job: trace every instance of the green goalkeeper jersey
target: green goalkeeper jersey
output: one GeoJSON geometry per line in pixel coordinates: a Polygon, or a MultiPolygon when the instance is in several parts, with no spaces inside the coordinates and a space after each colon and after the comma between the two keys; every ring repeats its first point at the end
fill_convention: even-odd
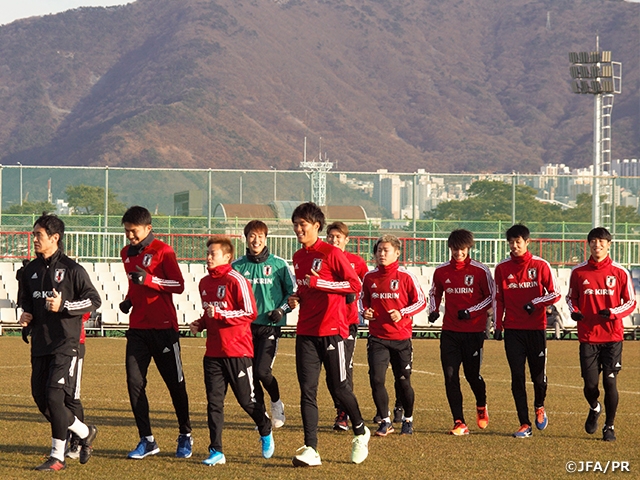
{"type": "Polygon", "coordinates": [[[232,267],[251,283],[258,308],[258,316],[253,323],[261,325],[269,325],[282,326],[286,324],[286,315],[276,324],[269,321],[268,313],[278,308],[282,309],[285,314],[291,311],[288,305],[288,298],[294,291],[295,281],[285,260],[272,254],[258,256],[259,261],[255,262],[255,258],[248,255],[240,257],[232,263],[232,267]]]}

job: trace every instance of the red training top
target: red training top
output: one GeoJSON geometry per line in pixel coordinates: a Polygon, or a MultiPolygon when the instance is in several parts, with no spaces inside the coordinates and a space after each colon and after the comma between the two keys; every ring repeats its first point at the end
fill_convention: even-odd
{"type": "Polygon", "coordinates": [[[300,307],[297,328],[297,335],[320,336],[340,335],[345,339],[348,335],[348,329],[346,319],[346,306],[345,295],[351,293],[359,293],[361,289],[361,283],[355,271],[341,250],[319,239],[310,247],[304,247],[295,252],[292,259],[298,288],[297,293],[300,300],[300,307]],[[319,276],[312,275],[312,268],[319,276]],[[307,281],[306,275],[311,275],[307,281]]]}
{"type": "Polygon", "coordinates": [[[371,336],[382,339],[391,340],[403,340],[412,338],[412,318],[427,307],[425,296],[416,277],[405,269],[400,267],[398,261],[386,266],[379,266],[366,274],[363,283],[362,305],[363,309],[374,308],[374,319],[369,321],[369,332],[371,336]],[[398,310],[402,316],[400,321],[394,322],[389,314],[389,310],[398,310]]]}
{"type": "Polygon", "coordinates": [[[560,298],[560,292],[548,262],[541,258],[533,255],[528,251],[522,256],[518,257],[513,255],[499,263],[495,269],[496,294],[495,299],[495,330],[509,329],[528,330],[546,330],[546,306],[556,303],[560,298]],[[536,307],[530,315],[524,310],[524,305],[531,303],[536,307]]]}
{"type": "Polygon", "coordinates": [[[126,297],[132,302],[132,309],[129,322],[129,328],[136,329],[167,329],[172,328],[178,332],[178,325],[176,311],[173,301],[172,294],[181,294],[184,290],[184,281],[174,251],[170,246],[159,240],[153,239],[150,244],[141,250],[137,255],[131,256],[127,254],[129,246],[124,247],[121,251],[121,256],[124,266],[129,278],[129,287],[126,297]],[[144,284],[140,285],[132,283],[130,274],[137,271],[138,265],[147,272],[144,284]]]}
{"type": "MultiPolygon", "coordinates": [[[[369,270],[365,260],[361,257],[353,253],[347,251],[343,251],[346,257],[360,279],[362,281],[365,275],[369,270]]],[[[360,323],[360,319],[358,309],[358,301],[347,304],[347,325],[358,324],[360,323]]]]}
{"type": "Polygon", "coordinates": [[[438,312],[442,297],[445,293],[445,314],[443,320],[442,330],[447,330],[459,332],[484,332],[486,328],[487,312],[493,305],[495,294],[495,285],[488,268],[483,264],[468,257],[462,262],[452,260],[437,267],[434,272],[432,286],[429,293],[429,313],[438,312]],[[458,310],[469,310],[470,319],[464,320],[458,319],[458,310]]]}
{"type": "Polygon", "coordinates": [[[578,336],[580,343],[602,343],[622,341],[624,336],[623,318],[631,313],[636,305],[635,294],[630,275],[627,270],[607,257],[598,263],[592,257],[586,262],[581,263],[572,269],[570,280],[569,292],[566,298],[570,311],[583,313],[584,318],[577,322],[578,336]],[[605,308],[610,310],[610,318],[605,318],[597,313],[605,308]]]}
{"type": "Polygon", "coordinates": [[[199,332],[207,328],[206,357],[228,358],[243,357],[253,357],[253,346],[251,324],[257,317],[257,306],[250,283],[239,273],[233,269],[229,263],[209,270],[209,275],[201,279],[199,286],[200,295],[205,312],[199,321],[199,332]],[[208,316],[205,309],[211,304],[215,307],[213,319],[208,316]]]}

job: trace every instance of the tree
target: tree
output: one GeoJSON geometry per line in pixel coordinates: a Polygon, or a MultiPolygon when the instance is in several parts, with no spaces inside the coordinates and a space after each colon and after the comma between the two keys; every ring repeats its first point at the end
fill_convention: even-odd
{"type": "MultiPolygon", "coordinates": [[[[75,212],[81,214],[95,215],[104,213],[104,199],[105,195],[103,187],[84,185],[71,185],[67,187],[65,191],[69,205],[74,208],[75,212]]],[[[109,214],[120,214],[124,213],[126,209],[126,205],[118,200],[115,194],[110,189],[108,195],[109,214]]]]}
{"type": "MultiPolygon", "coordinates": [[[[480,180],[471,184],[468,190],[469,198],[460,201],[456,200],[441,203],[433,210],[425,213],[425,217],[430,219],[451,220],[507,221],[511,220],[512,202],[512,185],[498,181],[480,180]]],[[[531,187],[523,185],[516,185],[516,211],[517,221],[524,222],[561,221],[561,210],[559,206],[543,203],[536,198],[537,191],[531,187]]]]}
{"type": "Polygon", "coordinates": [[[636,208],[629,206],[616,206],[616,224],[629,223],[640,224],[640,216],[638,213],[636,208]]]}
{"type": "Polygon", "coordinates": [[[592,219],[592,196],[587,193],[582,193],[577,195],[576,200],[576,207],[568,209],[563,212],[563,220],[567,222],[590,223],[592,219]]]}
{"type": "Polygon", "coordinates": [[[36,202],[25,202],[21,205],[13,205],[4,211],[4,213],[9,214],[26,214],[30,215],[33,214],[40,215],[44,212],[51,213],[56,211],[56,207],[52,204],[47,201],[38,201],[36,202]]]}

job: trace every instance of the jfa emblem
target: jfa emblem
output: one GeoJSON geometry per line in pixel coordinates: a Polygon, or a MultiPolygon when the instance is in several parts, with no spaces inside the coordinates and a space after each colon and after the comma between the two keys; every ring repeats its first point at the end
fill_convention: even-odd
{"type": "Polygon", "coordinates": [[[266,265],[265,267],[264,265],[263,272],[264,276],[268,277],[269,276],[271,275],[272,271],[272,266],[268,265],[266,265]]]}
{"type": "Polygon", "coordinates": [[[464,282],[466,286],[472,286],[474,282],[474,276],[472,275],[465,275],[465,277],[464,282]]]}
{"type": "Polygon", "coordinates": [[[217,297],[220,299],[224,299],[226,292],[226,286],[224,285],[219,285],[217,291],[217,297]]]}
{"type": "Polygon", "coordinates": [[[151,263],[153,255],[151,254],[145,254],[142,261],[142,265],[145,267],[149,267],[151,263]]]}
{"type": "Polygon", "coordinates": [[[616,283],[616,277],[614,276],[607,276],[606,279],[606,283],[607,287],[611,288],[615,287],[616,283]]]}
{"type": "Polygon", "coordinates": [[[319,272],[322,266],[322,260],[321,258],[317,258],[313,260],[312,269],[317,272],[319,272]]]}
{"type": "Polygon", "coordinates": [[[56,269],[55,271],[54,278],[57,283],[61,283],[64,278],[66,269],[56,269]]]}
{"type": "Polygon", "coordinates": [[[528,278],[532,280],[535,280],[537,276],[537,268],[529,268],[527,272],[528,274],[528,278]]]}
{"type": "Polygon", "coordinates": [[[398,289],[399,281],[396,279],[392,280],[391,279],[390,285],[390,289],[394,291],[398,289]]]}

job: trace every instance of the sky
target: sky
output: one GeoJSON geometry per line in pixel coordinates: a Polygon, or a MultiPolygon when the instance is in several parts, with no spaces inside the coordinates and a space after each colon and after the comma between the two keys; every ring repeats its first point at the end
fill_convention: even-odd
{"type": "Polygon", "coordinates": [[[0,25],[7,24],[17,19],[33,16],[39,16],[53,13],[57,13],[83,6],[106,6],[121,5],[133,2],[130,0],[0,0],[0,25]]]}

